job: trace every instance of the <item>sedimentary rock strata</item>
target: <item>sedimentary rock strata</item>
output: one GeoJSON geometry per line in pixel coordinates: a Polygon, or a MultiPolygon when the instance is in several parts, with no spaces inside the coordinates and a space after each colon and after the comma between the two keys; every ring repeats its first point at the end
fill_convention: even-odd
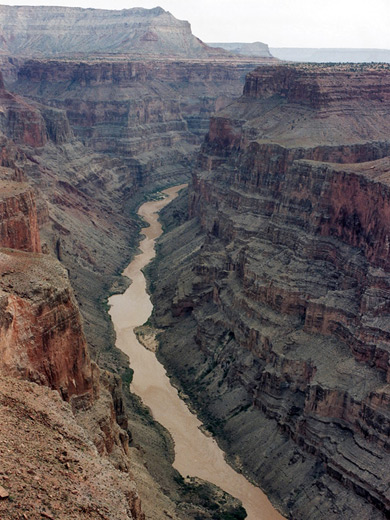
{"type": "Polygon", "coordinates": [[[92,391],[92,371],[77,305],[72,294],[66,274],[58,262],[47,255],[33,254],[3,249],[1,253],[1,290],[2,312],[1,343],[2,372],[18,376],[41,383],[58,390],[67,400],[74,394],[81,394],[92,391]]]}
{"type": "Polygon", "coordinates": [[[9,85],[12,90],[41,103],[66,111],[67,118],[75,135],[96,152],[107,154],[121,160],[128,173],[126,180],[127,195],[131,196],[140,188],[184,179],[192,153],[207,130],[210,114],[224,107],[241,94],[245,76],[255,65],[255,61],[205,61],[161,59],[126,60],[118,59],[80,60],[27,60],[18,64],[17,71],[17,81],[9,85]]]}
{"type": "Polygon", "coordinates": [[[41,248],[35,199],[34,193],[28,185],[21,183],[9,181],[0,181],[0,246],[4,247],[33,252],[40,252],[41,248]]]}
{"type": "Polygon", "coordinates": [[[65,7],[49,7],[7,6],[0,6],[0,52],[9,55],[58,55],[102,53],[116,54],[125,53],[148,55],[166,55],[193,57],[206,57],[217,56],[223,53],[210,48],[193,35],[189,22],[179,20],[160,7],[153,9],[140,8],[116,10],[88,9],[65,7]]]}
{"type": "Polygon", "coordinates": [[[247,76],[243,98],[212,118],[210,130],[200,154],[189,195],[190,220],[164,238],[160,245],[160,259],[153,274],[156,325],[166,328],[159,353],[231,455],[233,461],[261,485],[291,518],[385,518],[390,510],[388,489],[389,441],[389,298],[388,229],[390,73],[387,69],[367,67],[357,71],[350,67],[327,68],[284,66],[258,69],[247,76]]]}

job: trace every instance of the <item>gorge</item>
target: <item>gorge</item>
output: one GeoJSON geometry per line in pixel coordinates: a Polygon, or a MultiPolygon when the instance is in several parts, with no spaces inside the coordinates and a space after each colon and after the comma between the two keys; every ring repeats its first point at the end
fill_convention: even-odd
{"type": "MultiPolygon", "coordinates": [[[[370,66],[359,72],[348,67],[280,66],[262,67],[247,76],[243,97],[211,118],[210,130],[201,150],[189,194],[189,217],[161,240],[157,262],[151,272],[155,326],[161,329],[159,357],[186,393],[208,427],[217,435],[232,461],[280,503],[281,511],[288,511],[291,518],[381,518],[389,516],[388,477],[389,393],[389,346],[387,304],[387,230],[389,70],[370,66]]],[[[179,204],[167,212],[164,223],[170,228],[174,215],[185,215],[179,204]]]]}
{"type": "Polygon", "coordinates": [[[140,245],[141,253],[136,256],[123,273],[132,280],[131,286],[121,295],[115,295],[110,298],[110,312],[115,328],[117,340],[117,347],[128,355],[134,372],[131,388],[151,410],[155,419],[171,433],[175,446],[174,467],[186,478],[201,478],[216,485],[241,501],[246,512],[248,520],[282,520],[282,516],[274,510],[264,494],[241,475],[233,470],[226,462],[223,454],[214,439],[207,436],[202,432],[202,425],[181,400],[175,388],[171,385],[163,367],[156,359],[154,354],[137,340],[135,329],[147,322],[152,310],[150,299],[146,291],[146,282],[142,272],[154,255],[154,241],[161,233],[161,226],[158,221],[158,212],[179,192],[180,186],[163,191],[167,199],[148,202],[141,206],[138,212],[149,226],[140,230],[145,236],[140,245]]]}
{"type": "Polygon", "coordinates": [[[128,357],[115,347],[115,334],[108,312],[108,298],[124,292],[129,283],[120,274],[135,254],[142,224],[135,211],[158,190],[189,181],[189,188],[161,212],[165,233],[157,245],[157,257],[147,271],[154,312],[147,325],[157,330],[158,354],[175,386],[227,454],[230,464],[266,492],[274,506],[288,519],[382,519],[390,516],[389,477],[389,187],[390,74],[388,65],[285,65],[272,58],[261,43],[262,57],[229,54],[229,50],[211,48],[192,35],[190,27],[162,9],[117,11],[0,6],[0,420],[0,484],[12,498],[0,501],[0,518],[113,519],[243,519],[240,504],[210,483],[182,478],[174,468],[173,440],[128,388],[133,376],[128,357]]]}

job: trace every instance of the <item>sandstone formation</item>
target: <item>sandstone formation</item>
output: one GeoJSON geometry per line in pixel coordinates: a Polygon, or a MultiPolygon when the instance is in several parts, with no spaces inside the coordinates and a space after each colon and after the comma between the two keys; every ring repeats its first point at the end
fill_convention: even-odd
{"type": "Polygon", "coordinates": [[[168,12],[159,7],[152,9],[139,8],[115,10],[88,9],[65,7],[50,7],[8,6],[2,5],[0,9],[0,52],[7,55],[20,56],[40,55],[44,56],[99,53],[118,54],[166,55],[192,57],[208,57],[224,55],[224,51],[211,49],[192,34],[190,23],[178,20],[168,12]]]}
{"type": "MultiPolygon", "coordinates": [[[[212,118],[209,133],[201,150],[189,195],[189,220],[170,232],[160,242],[159,259],[151,270],[156,325],[167,330],[162,334],[159,355],[229,453],[232,461],[259,484],[290,518],[384,519],[390,514],[389,477],[389,425],[390,371],[388,226],[390,161],[389,156],[390,70],[366,65],[359,71],[349,66],[332,68],[279,66],[260,68],[248,75],[242,98],[212,118]]],[[[183,217],[182,202],[166,212],[167,225],[183,217]]]]}
{"type": "Polygon", "coordinates": [[[40,252],[41,248],[35,200],[34,194],[29,186],[23,183],[8,181],[0,181],[0,246],[10,248],[33,252],[40,252]]]}
{"type": "Polygon", "coordinates": [[[71,291],[66,273],[59,263],[48,255],[39,255],[3,249],[0,258],[1,274],[1,295],[2,319],[0,348],[2,361],[0,371],[5,374],[10,374],[41,383],[58,390],[66,400],[74,394],[92,393],[92,371],[78,310],[71,291]]]}

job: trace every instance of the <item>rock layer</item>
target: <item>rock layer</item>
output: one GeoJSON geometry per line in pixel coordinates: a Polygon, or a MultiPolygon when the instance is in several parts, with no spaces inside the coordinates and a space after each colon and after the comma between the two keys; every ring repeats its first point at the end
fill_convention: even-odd
{"type": "Polygon", "coordinates": [[[212,119],[190,190],[190,220],[162,240],[159,261],[152,271],[156,325],[166,328],[159,353],[215,433],[220,436],[234,463],[239,465],[268,492],[291,518],[384,518],[390,514],[387,467],[389,463],[389,296],[388,233],[389,145],[388,136],[390,71],[374,69],[284,67],[262,68],[248,75],[243,97],[212,119]]]}
{"type": "Polygon", "coordinates": [[[66,7],[56,7],[8,6],[2,5],[0,9],[0,52],[10,55],[20,55],[24,56],[37,55],[49,56],[58,55],[102,53],[156,55],[166,55],[196,57],[218,56],[222,53],[210,48],[193,35],[189,22],[178,20],[168,12],[159,7],[152,9],[144,9],[140,8],[115,10],[86,9],[66,7]]]}
{"type": "Polygon", "coordinates": [[[0,181],[0,246],[10,248],[33,252],[41,252],[40,238],[39,233],[36,206],[34,193],[28,185],[20,183],[5,181],[0,181]]]}
{"type": "Polygon", "coordinates": [[[116,58],[85,61],[55,60],[28,60],[18,65],[18,80],[12,84],[12,90],[35,101],[66,111],[67,118],[75,135],[95,151],[113,156],[123,162],[128,173],[127,182],[127,196],[131,196],[140,188],[184,179],[192,153],[207,130],[210,114],[226,106],[241,94],[245,76],[257,63],[253,60],[212,62],[188,60],[179,61],[170,59],[132,61],[116,58]]]}
{"type": "Polygon", "coordinates": [[[58,262],[47,255],[38,255],[3,249],[1,253],[1,292],[2,312],[1,343],[2,372],[35,381],[58,390],[64,398],[68,399],[74,394],[78,395],[87,393],[92,394],[92,370],[78,310],[65,272],[58,262]]]}

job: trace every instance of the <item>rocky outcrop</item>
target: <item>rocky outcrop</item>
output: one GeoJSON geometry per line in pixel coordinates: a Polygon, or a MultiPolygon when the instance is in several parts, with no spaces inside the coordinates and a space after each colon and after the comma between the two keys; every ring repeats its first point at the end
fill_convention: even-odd
{"type": "Polygon", "coordinates": [[[1,373],[10,374],[43,384],[59,391],[66,401],[74,395],[89,394],[92,398],[93,390],[92,369],[82,328],[80,316],[65,272],[58,262],[47,255],[35,255],[18,251],[3,249],[1,253],[1,305],[2,309],[1,332],[1,373]]]}
{"type": "Polygon", "coordinates": [[[43,146],[47,140],[44,121],[40,112],[20,98],[15,96],[4,89],[4,85],[0,84],[0,103],[1,107],[0,116],[0,131],[7,136],[19,143],[37,147],[43,146]]]}
{"type": "Polygon", "coordinates": [[[214,117],[194,174],[189,197],[190,220],[168,234],[160,244],[160,260],[152,271],[156,325],[167,328],[161,339],[160,356],[178,379],[209,426],[219,436],[234,462],[259,483],[291,518],[386,518],[390,513],[389,480],[384,468],[389,464],[389,303],[388,224],[390,71],[368,66],[356,72],[353,68],[281,67],[259,69],[248,76],[242,99],[214,117]]]}
{"type": "Polygon", "coordinates": [[[0,478],[0,484],[9,492],[9,499],[0,500],[0,515],[3,520],[13,520],[20,516],[38,520],[42,518],[72,518],[79,520],[106,518],[114,520],[144,520],[145,517],[141,510],[139,497],[134,483],[127,473],[119,471],[112,466],[108,460],[101,458],[85,432],[76,422],[69,404],[62,401],[57,392],[31,383],[0,376],[0,451],[2,463],[0,478]]]}
{"type": "Polygon", "coordinates": [[[71,137],[71,133],[68,121],[64,112],[51,107],[37,106],[29,103],[23,98],[16,96],[5,89],[1,73],[0,71],[0,132],[18,144],[33,147],[41,147],[45,145],[49,139],[55,143],[60,144],[71,137]]]}
{"type": "Polygon", "coordinates": [[[22,6],[14,7],[5,5],[0,7],[0,52],[7,55],[22,56],[39,55],[44,56],[99,53],[183,56],[190,57],[210,57],[223,55],[223,51],[217,51],[208,47],[191,33],[191,28],[189,22],[177,20],[173,15],[159,7],[152,9],[139,8],[115,10],[86,9],[66,7],[34,7],[22,6]]]}
{"type": "MultiPolygon", "coordinates": [[[[24,427],[19,434],[30,473],[38,476],[38,487],[44,495],[56,496],[58,474],[62,466],[69,471],[86,472],[84,480],[88,479],[87,487],[105,485],[109,491],[101,490],[101,496],[92,509],[120,507],[120,518],[144,519],[133,478],[116,471],[114,467],[128,474],[130,465],[128,440],[126,416],[119,377],[103,372],[90,360],[80,314],[66,272],[59,262],[48,255],[18,251],[14,249],[0,249],[0,376],[2,389],[0,413],[8,409],[7,419],[3,423],[0,443],[10,444],[8,438],[15,423],[21,425],[21,417],[34,420],[33,434],[38,439],[35,449],[27,436],[32,430],[24,427]],[[20,382],[15,379],[32,381],[56,391],[46,392],[20,382]],[[53,432],[60,433],[61,449],[53,450],[53,432]],[[84,452],[86,443],[89,443],[87,459],[69,456],[69,450],[74,454],[84,452]],[[105,478],[95,481],[89,469],[91,465],[105,478]],[[108,496],[112,486],[118,486],[116,500],[111,502],[108,496]],[[48,411],[43,419],[45,428],[40,429],[41,407],[48,411]],[[26,393],[35,395],[33,401],[26,406],[26,397],[20,397],[26,393]],[[72,405],[67,408],[60,404],[58,394],[72,405]],[[15,396],[15,388],[23,403],[24,411],[20,410],[20,403],[15,396]],[[50,472],[50,478],[40,479],[46,472],[50,472]],[[75,461],[79,466],[72,468],[75,461]],[[46,451],[49,445],[51,455],[46,451]],[[52,462],[56,456],[59,462],[52,462]]],[[[27,477],[19,470],[15,485],[15,473],[11,487],[13,492],[23,500],[26,511],[38,505],[30,503],[25,496],[31,489],[31,483],[20,486],[27,477]]],[[[72,507],[77,518],[84,518],[83,513],[92,513],[84,495],[88,492],[81,487],[71,492],[76,496],[72,507]],[[86,508],[80,509],[82,503],[86,508]]],[[[50,516],[55,508],[58,513],[63,506],[39,498],[38,506],[50,516]]],[[[8,450],[3,459],[3,477],[7,477],[17,450],[8,450]]],[[[13,518],[8,508],[3,518],[13,518]]],[[[65,478],[65,487],[76,481],[65,478]]],[[[68,506],[64,514],[70,514],[68,506]]]]}
{"type": "Polygon", "coordinates": [[[41,251],[40,239],[38,226],[35,197],[30,187],[26,184],[7,181],[0,181],[0,246],[8,248],[19,249],[24,251],[37,252],[41,251]]]}

